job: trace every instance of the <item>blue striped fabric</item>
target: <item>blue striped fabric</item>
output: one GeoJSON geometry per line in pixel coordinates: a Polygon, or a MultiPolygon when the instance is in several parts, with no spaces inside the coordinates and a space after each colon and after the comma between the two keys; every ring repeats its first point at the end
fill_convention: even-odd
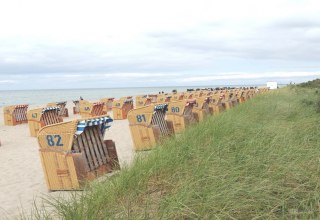
{"type": "Polygon", "coordinates": [[[43,108],[42,113],[44,113],[44,112],[53,110],[60,111],[60,107],[45,107],[47,108],[43,108]]]}
{"type": "Polygon", "coordinates": [[[158,104],[160,105],[156,105],[154,108],[155,112],[156,110],[160,110],[167,111],[168,110],[167,106],[168,108],[168,104],[158,104]]]}
{"type": "Polygon", "coordinates": [[[113,120],[111,117],[107,116],[105,117],[104,117],[79,121],[77,126],[77,130],[75,134],[78,135],[79,135],[84,131],[87,126],[102,125],[101,127],[101,131],[103,135],[106,129],[111,127],[111,122],[112,124],[113,120]]]}

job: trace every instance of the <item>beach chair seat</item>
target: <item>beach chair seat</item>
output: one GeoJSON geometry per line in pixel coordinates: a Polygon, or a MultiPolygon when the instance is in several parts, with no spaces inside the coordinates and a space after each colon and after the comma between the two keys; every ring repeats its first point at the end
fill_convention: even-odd
{"type": "Polygon", "coordinates": [[[28,105],[24,104],[25,105],[17,105],[7,106],[3,108],[4,116],[4,123],[5,125],[14,126],[19,124],[28,123],[27,116],[28,105]]]}
{"type": "Polygon", "coordinates": [[[99,102],[103,102],[104,103],[103,112],[105,114],[107,114],[107,112],[112,111],[112,104],[114,100],[114,98],[103,98],[99,100],[101,101],[99,102]]]}
{"type": "Polygon", "coordinates": [[[127,115],[130,110],[134,108],[133,104],[133,100],[131,96],[127,96],[129,97],[123,97],[118,100],[115,100],[113,103],[112,109],[113,115],[113,119],[116,120],[122,120],[127,118],[127,115]]]}
{"type": "Polygon", "coordinates": [[[60,108],[59,115],[59,116],[64,117],[69,117],[69,115],[67,107],[66,108],[67,101],[62,101],[64,102],[55,102],[49,103],[48,102],[47,107],[58,107],[60,108]]]}
{"type": "Polygon", "coordinates": [[[88,101],[84,100],[81,100],[79,101],[80,105],[80,112],[81,118],[87,118],[99,116],[106,114],[104,112],[104,105],[106,105],[102,102],[94,102],[92,103],[88,101]]]}
{"type": "Polygon", "coordinates": [[[192,111],[193,107],[196,103],[196,100],[192,99],[187,99],[189,100],[186,100],[171,102],[168,104],[167,119],[170,123],[172,123],[174,129],[174,133],[177,134],[183,132],[187,126],[198,121],[198,115],[192,111]]]}
{"type": "Polygon", "coordinates": [[[73,106],[73,114],[80,114],[80,104],[79,100],[73,100],[73,102],[75,106],[73,106]]]}
{"type": "Polygon", "coordinates": [[[142,107],[131,110],[128,114],[128,118],[131,135],[134,143],[134,148],[136,151],[141,150],[147,150],[152,148],[155,144],[160,142],[163,138],[172,134],[173,134],[173,128],[172,123],[166,121],[165,118],[168,104],[151,104],[148,106],[142,107]]]}
{"type": "Polygon", "coordinates": [[[59,123],[63,121],[62,117],[59,114],[60,108],[58,107],[45,107],[47,108],[42,108],[32,109],[27,112],[27,116],[30,134],[33,137],[37,137],[38,132],[42,127],[53,124],[59,123]]]}
{"type": "Polygon", "coordinates": [[[119,168],[119,162],[114,142],[111,140],[104,141],[104,136],[106,129],[110,127],[112,119],[107,116],[88,118],[84,120],[80,119],[44,127],[39,131],[38,140],[40,156],[48,190],[70,190],[81,189],[86,183],[114,170],[119,168]]]}

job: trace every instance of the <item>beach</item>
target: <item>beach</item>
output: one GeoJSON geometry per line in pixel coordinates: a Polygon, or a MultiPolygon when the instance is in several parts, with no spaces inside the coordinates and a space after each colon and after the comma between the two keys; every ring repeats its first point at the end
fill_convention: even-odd
{"type": "MultiPolygon", "coordinates": [[[[3,108],[0,106],[0,142],[1,140],[0,152],[0,219],[13,219],[18,218],[23,211],[27,216],[30,212],[34,201],[41,202],[41,197],[52,196],[66,196],[71,193],[67,191],[60,191],[52,192],[48,191],[39,155],[39,147],[37,142],[37,138],[30,136],[28,124],[24,124],[13,126],[5,126],[3,119],[3,108]]],[[[110,129],[106,131],[104,139],[111,139],[115,142],[120,163],[120,166],[130,165],[134,156],[133,148],[133,144],[127,120],[114,120],[110,129]]],[[[67,106],[69,113],[69,117],[64,119],[65,122],[73,119],[80,118],[80,115],[73,115],[72,110],[73,105],[72,101],[68,101],[67,106]]],[[[41,105],[30,105],[29,109],[46,106],[46,104],[41,105]]],[[[111,111],[109,116],[113,117],[111,111]]]]}

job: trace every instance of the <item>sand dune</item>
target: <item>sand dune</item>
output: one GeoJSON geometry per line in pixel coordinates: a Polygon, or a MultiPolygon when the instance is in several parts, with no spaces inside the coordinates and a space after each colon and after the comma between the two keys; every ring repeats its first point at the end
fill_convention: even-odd
{"type": "MultiPolygon", "coordinates": [[[[38,152],[39,147],[36,138],[30,137],[28,124],[24,124],[15,126],[4,126],[3,117],[3,108],[0,108],[0,138],[2,145],[0,149],[0,219],[13,219],[17,218],[23,209],[25,213],[29,213],[33,204],[34,200],[39,201],[41,196],[50,195],[56,196],[68,194],[70,192],[49,192],[46,185],[38,152]]],[[[133,145],[127,120],[117,120],[119,121],[114,121],[112,127],[105,133],[105,139],[111,139],[115,141],[120,162],[121,165],[126,164],[130,164],[133,158],[133,145]]],[[[73,103],[69,101],[67,106],[69,111],[70,118],[64,118],[64,121],[71,120],[80,116],[72,114],[72,107],[73,103]]],[[[29,109],[37,107],[44,107],[45,105],[40,106],[30,106],[29,109]]]]}

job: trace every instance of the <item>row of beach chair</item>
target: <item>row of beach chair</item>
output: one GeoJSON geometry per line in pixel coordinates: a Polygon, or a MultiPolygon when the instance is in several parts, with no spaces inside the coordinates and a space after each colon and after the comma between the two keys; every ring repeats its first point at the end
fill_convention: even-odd
{"type": "Polygon", "coordinates": [[[235,106],[239,103],[242,103],[251,98],[258,93],[261,93],[267,91],[266,89],[234,89],[230,90],[206,91],[190,91],[188,92],[167,94],[136,96],[136,108],[132,110],[128,113],[129,126],[134,144],[135,151],[144,150],[148,150],[161,141],[165,137],[172,135],[181,133],[188,125],[205,120],[206,117],[210,115],[216,115],[235,106]]]}

